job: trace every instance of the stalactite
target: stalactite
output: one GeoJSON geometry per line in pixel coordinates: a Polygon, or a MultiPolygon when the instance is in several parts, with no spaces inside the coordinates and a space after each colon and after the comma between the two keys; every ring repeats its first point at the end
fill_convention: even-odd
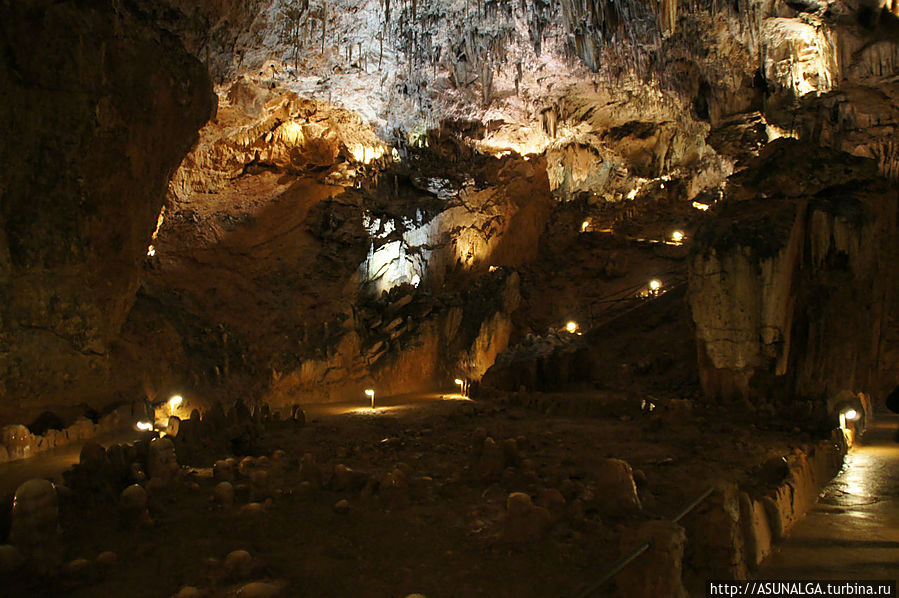
{"type": "Polygon", "coordinates": [[[327,24],[327,3],[323,1],[322,10],[322,41],[321,54],[324,55],[325,51],[326,34],[327,24]]]}

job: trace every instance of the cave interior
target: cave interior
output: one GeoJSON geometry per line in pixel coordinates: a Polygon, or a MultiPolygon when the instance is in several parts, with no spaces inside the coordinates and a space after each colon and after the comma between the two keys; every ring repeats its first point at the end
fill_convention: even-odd
{"type": "Polygon", "coordinates": [[[750,579],[809,509],[899,382],[899,3],[893,0],[174,0],[0,0],[0,580],[5,596],[141,597],[396,596],[696,596],[710,579],[750,579]],[[646,541],[642,562],[597,586],[596,582],[616,560],[646,541]]]}

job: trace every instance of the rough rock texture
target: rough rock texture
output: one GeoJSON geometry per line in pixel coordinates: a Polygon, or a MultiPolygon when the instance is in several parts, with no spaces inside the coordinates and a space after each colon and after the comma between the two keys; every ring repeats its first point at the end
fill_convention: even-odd
{"type": "Polygon", "coordinates": [[[738,490],[736,484],[719,484],[715,492],[687,517],[685,526],[688,539],[687,553],[684,560],[688,563],[696,576],[705,579],[745,579],[747,574],[745,548],[745,538],[741,524],[741,514],[738,490]]]}
{"type": "MultiPolygon", "coordinates": [[[[492,266],[519,266],[536,257],[537,241],[557,199],[640,211],[640,198],[666,185],[673,200],[712,203],[723,180],[774,137],[792,136],[875,159],[882,174],[897,176],[897,8],[838,0],[802,3],[743,0],[732,3],[526,1],[517,3],[447,1],[139,0],[123,8],[111,2],[84,10],[73,3],[4,3],[7,57],[2,73],[7,144],[1,157],[11,173],[0,187],[0,285],[13,299],[0,308],[0,373],[7,395],[48,402],[83,395],[107,381],[110,367],[123,373],[107,392],[156,396],[177,385],[310,386],[364,385],[378,368],[395,381],[412,377],[418,363],[429,376],[479,375],[515,331],[510,316],[490,309],[447,351],[439,339],[455,339],[462,306],[416,299],[414,308],[356,318],[358,301],[404,285],[427,291],[466,284],[492,266]],[[211,109],[202,66],[186,57],[174,36],[216,77],[220,112],[172,180],[166,212],[158,219],[160,189],[211,109]],[[138,266],[152,242],[153,250],[137,300],[138,266]],[[451,354],[443,366],[434,365],[440,352],[451,354]]],[[[773,358],[775,377],[789,359],[766,335],[762,349],[739,348],[737,382],[723,382],[725,394],[745,393],[758,362],[773,358]]],[[[830,350],[830,334],[812,330],[813,362],[842,363],[846,352],[830,350]]],[[[757,326],[770,336],[778,327],[805,326],[785,309],[766,309],[757,326]]],[[[886,336],[899,341],[899,324],[887,308],[879,324],[886,336]]],[[[881,343],[880,361],[895,364],[894,342],[881,343]]],[[[737,263],[733,274],[754,286],[753,273],[737,263]]],[[[771,263],[782,280],[791,277],[788,262],[771,263]]],[[[779,216],[803,221],[789,204],[779,216]]]]}
{"type": "Polygon", "coordinates": [[[171,174],[196,139],[196,131],[215,111],[208,75],[200,63],[185,52],[177,39],[159,30],[142,12],[111,2],[94,3],[89,9],[76,2],[14,2],[0,5],[0,35],[4,59],[0,63],[0,127],[4,132],[0,148],[0,295],[0,395],[4,406],[58,403],[97,388],[108,375],[108,352],[135,298],[140,270],[171,174]]]}
{"type": "Polygon", "coordinates": [[[651,521],[644,524],[638,529],[627,534],[622,540],[623,551],[628,551],[645,542],[651,542],[648,551],[642,555],[630,566],[624,569],[615,579],[621,595],[639,597],[668,596],[672,598],[685,598],[689,595],[684,587],[682,579],[682,565],[686,540],[685,529],[676,524],[666,521],[651,521]]]}
{"type": "Polygon", "coordinates": [[[709,395],[744,398],[754,402],[791,396],[816,399],[827,398],[843,390],[862,391],[883,385],[881,355],[890,340],[884,336],[884,323],[894,317],[897,238],[897,191],[878,176],[875,162],[808,146],[786,139],[769,145],[755,163],[731,179],[723,206],[696,235],[695,253],[691,264],[689,297],[696,330],[702,384],[709,395]]]}
{"type": "Polygon", "coordinates": [[[478,379],[510,341],[512,312],[518,307],[518,275],[489,271],[494,266],[516,266],[534,258],[552,206],[545,160],[485,156],[464,147],[466,142],[450,127],[432,134],[418,147],[409,148],[408,164],[391,163],[387,148],[366,124],[346,110],[244,79],[220,88],[218,117],[201,131],[200,141],[173,178],[165,211],[153,240],[155,255],[148,261],[143,290],[128,320],[117,363],[147,380],[143,390],[153,398],[180,384],[260,390],[272,402],[357,397],[372,383],[383,393],[418,391],[460,376],[478,379]],[[147,366],[142,357],[148,349],[159,358],[147,366]]]}

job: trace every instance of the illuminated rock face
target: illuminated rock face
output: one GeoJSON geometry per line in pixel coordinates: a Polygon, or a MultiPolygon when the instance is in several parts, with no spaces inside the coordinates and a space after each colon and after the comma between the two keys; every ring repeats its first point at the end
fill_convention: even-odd
{"type": "MultiPolygon", "coordinates": [[[[534,258],[553,205],[544,158],[498,157],[444,148],[441,138],[403,149],[407,161],[400,161],[358,116],[341,108],[241,79],[220,88],[218,117],[202,129],[197,146],[187,155],[173,179],[142,295],[127,327],[131,366],[139,369],[143,353],[158,356],[144,373],[154,387],[165,387],[167,380],[188,378],[188,384],[231,384],[244,375],[272,390],[266,398],[275,403],[357,397],[360,384],[376,384],[379,394],[432,388],[437,380],[459,376],[479,378],[509,341],[517,298],[491,282],[472,308],[455,303],[495,267],[518,266],[534,258]],[[168,338],[155,331],[173,331],[168,338]]],[[[497,271],[490,280],[518,277],[497,271]]]]}
{"type": "Polygon", "coordinates": [[[0,11],[0,38],[5,59],[0,66],[0,127],[4,132],[0,145],[0,295],[0,401],[6,406],[64,401],[69,393],[94,389],[106,379],[109,345],[123,323],[137,291],[141,264],[171,175],[196,138],[196,131],[215,111],[209,78],[200,63],[185,52],[177,39],[155,28],[145,17],[111,2],[94,3],[89,10],[77,2],[7,2],[0,11]]]}
{"type": "Polygon", "coordinates": [[[701,375],[706,392],[714,396],[762,401],[791,398],[827,399],[843,390],[878,388],[885,369],[881,354],[888,343],[885,323],[895,316],[897,191],[877,176],[876,163],[808,146],[787,139],[772,143],[746,171],[732,177],[724,205],[694,237],[697,245],[690,269],[690,306],[696,327],[701,375]]]}
{"type": "MultiPolygon", "coordinates": [[[[5,397],[56,400],[63,394],[88,395],[108,377],[110,346],[128,316],[127,360],[158,385],[176,366],[199,377],[224,380],[237,370],[277,386],[292,376],[306,386],[338,387],[356,371],[372,372],[407,338],[424,338],[408,361],[437,376],[437,358],[459,315],[450,308],[413,332],[404,320],[389,332],[375,326],[371,339],[353,309],[363,300],[415,286],[420,291],[467,283],[493,266],[519,266],[536,256],[541,231],[555,204],[551,201],[624,202],[673,175],[689,199],[718,184],[771,137],[790,135],[876,160],[881,174],[899,176],[896,26],[892,12],[867,14],[843,2],[693,2],[626,0],[585,4],[568,0],[509,2],[410,1],[147,0],[140,17],[111,7],[77,10],[68,2],[4,8],[5,49],[14,59],[1,69],[4,178],[0,186],[0,286],[13,299],[0,306],[0,390],[5,397]],[[711,143],[710,131],[748,118],[770,132],[762,141],[732,147],[711,143]],[[165,214],[159,219],[163,186],[213,109],[204,68],[184,54],[181,43],[210,70],[218,85],[219,111],[171,179],[165,214]],[[155,253],[141,282],[138,268],[152,239],[155,253]],[[411,159],[421,155],[442,164],[422,168],[411,159]],[[145,287],[132,310],[139,283],[145,287]]],[[[787,376],[797,323],[793,311],[796,264],[811,264],[803,247],[814,220],[790,201],[784,209],[783,256],[757,263],[741,252],[707,255],[696,271],[725,267],[746,291],[735,298],[725,292],[731,282],[708,283],[722,323],[699,326],[713,371],[733,371],[746,380],[720,384],[744,395],[759,370],[787,376]]],[[[509,336],[508,312],[488,309],[448,360],[475,376],[509,336]]]]}

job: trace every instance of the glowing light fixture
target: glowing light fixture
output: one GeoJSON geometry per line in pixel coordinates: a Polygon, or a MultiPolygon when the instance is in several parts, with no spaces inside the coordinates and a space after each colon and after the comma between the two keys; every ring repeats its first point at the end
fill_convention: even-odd
{"type": "Polygon", "coordinates": [[[657,279],[651,279],[648,284],[649,288],[653,293],[657,293],[661,289],[662,285],[661,281],[657,279]]]}
{"type": "Polygon", "coordinates": [[[695,201],[693,202],[692,203],[692,207],[701,211],[706,211],[711,207],[707,204],[695,201]]]}
{"type": "Polygon", "coordinates": [[[175,409],[183,403],[183,397],[180,395],[174,395],[169,399],[168,404],[170,409],[175,409]]]}
{"type": "Polygon", "coordinates": [[[858,435],[863,431],[858,428],[859,424],[850,422],[855,422],[860,419],[860,414],[858,410],[850,406],[847,406],[839,412],[839,426],[842,431],[848,446],[852,447],[858,435]]]}
{"type": "Polygon", "coordinates": [[[588,229],[590,225],[590,220],[586,220],[582,222],[581,227],[581,232],[586,232],[588,229]]]}
{"type": "Polygon", "coordinates": [[[152,257],[156,255],[156,250],[154,245],[150,245],[147,251],[147,255],[148,257],[152,257]]]}
{"type": "Polygon", "coordinates": [[[154,426],[152,422],[137,422],[136,427],[137,430],[144,431],[152,431],[154,426]]]}
{"type": "Polygon", "coordinates": [[[375,393],[374,389],[366,389],[364,392],[366,396],[370,397],[371,401],[371,408],[374,409],[375,407],[375,393]]]}
{"type": "Polygon", "coordinates": [[[676,243],[681,243],[685,237],[684,233],[681,231],[677,230],[677,231],[672,232],[671,237],[672,241],[676,243]]]}
{"type": "Polygon", "coordinates": [[[566,331],[572,334],[576,333],[578,329],[578,325],[575,321],[570,321],[566,324],[565,329],[566,331]]]}

